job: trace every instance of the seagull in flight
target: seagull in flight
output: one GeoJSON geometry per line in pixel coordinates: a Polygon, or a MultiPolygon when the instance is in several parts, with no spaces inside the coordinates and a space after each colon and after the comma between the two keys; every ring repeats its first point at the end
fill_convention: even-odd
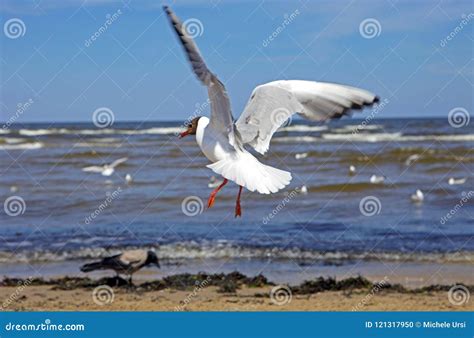
{"type": "Polygon", "coordinates": [[[269,194],[278,192],[290,183],[292,177],[289,172],[263,164],[244,147],[249,146],[262,155],[268,151],[272,135],[295,113],[313,121],[326,121],[340,118],[345,115],[350,115],[351,109],[360,109],[373,104],[379,100],[376,95],[365,90],[340,84],[297,80],[285,80],[269,82],[258,86],[254,89],[244,110],[236,121],[233,117],[229,97],[224,84],[207,66],[198,48],[180,20],[168,6],[163,6],[164,10],[185,52],[195,74],[202,84],[206,86],[211,104],[211,114],[210,118],[204,116],[196,117],[188,124],[186,130],[179,136],[195,135],[197,143],[204,154],[212,164],[206,166],[224,178],[223,182],[211,192],[208,201],[208,208],[213,206],[217,193],[231,180],[239,186],[235,209],[235,218],[242,215],[240,200],[243,187],[252,192],[256,191],[261,194],[269,194]]]}
{"type": "Polygon", "coordinates": [[[115,169],[115,167],[122,163],[123,163],[129,159],[125,157],[116,160],[110,164],[106,164],[101,166],[91,166],[83,168],[82,171],[87,172],[101,173],[104,176],[110,176],[114,173],[115,169]]]}

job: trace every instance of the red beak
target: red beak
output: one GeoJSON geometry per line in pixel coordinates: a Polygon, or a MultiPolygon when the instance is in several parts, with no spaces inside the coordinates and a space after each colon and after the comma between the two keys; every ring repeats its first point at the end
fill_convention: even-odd
{"type": "Polygon", "coordinates": [[[189,135],[190,132],[187,130],[185,131],[181,133],[180,132],[179,138],[182,138],[188,135],[189,135]]]}

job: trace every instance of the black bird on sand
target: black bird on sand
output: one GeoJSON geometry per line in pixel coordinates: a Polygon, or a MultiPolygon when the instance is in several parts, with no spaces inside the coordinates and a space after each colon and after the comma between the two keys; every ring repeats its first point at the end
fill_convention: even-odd
{"type": "Polygon", "coordinates": [[[159,268],[160,266],[158,258],[155,252],[150,250],[129,250],[119,254],[105,258],[100,261],[83,265],[80,269],[83,272],[88,272],[96,270],[113,270],[118,274],[124,274],[129,276],[129,284],[132,284],[132,275],[137,271],[144,267],[152,264],[159,268]]]}

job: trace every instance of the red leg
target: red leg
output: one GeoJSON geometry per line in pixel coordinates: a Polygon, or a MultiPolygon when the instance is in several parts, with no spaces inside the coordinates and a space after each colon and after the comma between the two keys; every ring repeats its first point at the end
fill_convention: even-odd
{"type": "Polygon", "coordinates": [[[235,211],[235,217],[241,217],[242,214],[240,201],[241,197],[242,188],[244,187],[240,186],[239,187],[239,191],[237,197],[235,211]]]}
{"type": "Polygon", "coordinates": [[[226,179],[224,179],[224,180],[217,188],[212,191],[209,197],[208,202],[208,208],[210,208],[213,206],[215,199],[216,196],[219,191],[227,184],[228,180],[226,179]]]}

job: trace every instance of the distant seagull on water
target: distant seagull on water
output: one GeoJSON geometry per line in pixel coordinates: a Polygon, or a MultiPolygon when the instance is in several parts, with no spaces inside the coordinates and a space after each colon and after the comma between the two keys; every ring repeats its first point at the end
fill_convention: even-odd
{"type": "Polygon", "coordinates": [[[230,101],[224,83],[220,81],[216,75],[209,70],[197,46],[179,19],[167,5],[163,7],[173,28],[183,47],[194,72],[197,77],[207,88],[211,106],[211,117],[196,117],[187,125],[187,129],[179,136],[196,135],[196,140],[203,153],[212,163],[207,166],[225,180],[209,195],[208,208],[212,207],[217,194],[229,180],[235,182],[239,187],[235,209],[235,217],[241,216],[240,198],[243,187],[261,194],[276,193],[290,183],[292,177],[289,172],[265,165],[245,149],[246,145],[253,147],[255,151],[263,155],[267,152],[273,134],[295,113],[314,121],[324,121],[340,118],[345,115],[350,115],[351,109],[361,109],[378,101],[378,97],[372,93],[361,89],[339,84],[309,81],[291,80],[275,81],[257,86],[253,91],[247,104],[240,117],[235,121],[232,115],[230,101]]]}
{"type": "Polygon", "coordinates": [[[308,153],[299,153],[295,154],[295,159],[299,160],[302,159],[306,158],[308,157],[308,153]]]}
{"type": "Polygon", "coordinates": [[[87,172],[101,173],[104,176],[110,176],[114,173],[115,169],[119,164],[123,163],[129,159],[125,157],[116,160],[110,164],[106,164],[101,166],[91,166],[83,168],[82,171],[87,172]]]}
{"type": "Polygon", "coordinates": [[[384,182],[385,178],[384,176],[379,176],[374,174],[374,175],[371,176],[369,180],[371,182],[369,183],[375,184],[379,184],[384,182]]]}
{"type": "Polygon", "coordinates": [[[212,176],[209,181],[208,185],[209,186],[207,187],[212,189],[217,187],[221,185],[223,181],[222,180],[218,180],[215,176],[212,176]]]}
{"type": "Polygon", "coordinates": [[[306,185],[304,185],[299,188],[299,192],[302,194],[306,194],[308,193],[308,189],[306,185]]]}
{"type": "Polygon", "coordinates": [[[354,165],[350,165],[349,168],[349,175],[351,176],[355,175],[357,171],[355,166],[354,165]]]}
{"type": "Polygon", "coordinates": [[[411,195],[411,198],[412,202],[419,203],[423,202],[424,200],[424,195],[422,191],[418,189],[417,189],[415,193],[411,195]]]}
{"type": "Polygon", "coordinates": [[[467,179],[465,178],[455,179],[457,178],[449,178],[448,183],[450,185],[460,185],[465,183],[467,179]]]}
{"type": "Polygon", "coordinates": [[[105,258],[100,261],[83,265],[80,269],[83,272],[89,272],[97,270],[113,270],[118,274],[124,274],[129,276],[129,284],[132,284],[132,275],[142,268],[151,264],[155,265],[158,268],[160,268],[159,260],[155,252],[148,250],[129,250],[117,255],[105,258]]]}

